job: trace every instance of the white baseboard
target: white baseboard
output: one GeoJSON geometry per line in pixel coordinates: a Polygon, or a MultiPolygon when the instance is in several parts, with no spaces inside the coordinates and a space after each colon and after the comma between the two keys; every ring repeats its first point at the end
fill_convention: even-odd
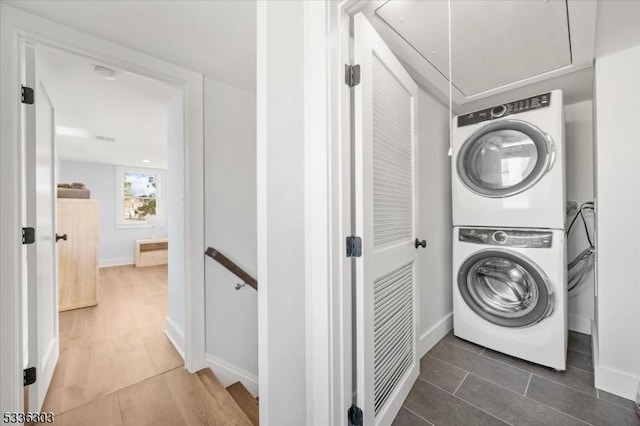
{"type": "Polygon", "coordinates": [[[125,257],[123,258],[101,259],[99,261],[99,268],[106,267],[118,266],[129,265],[134,264],[134,258],[132,257],[125,257]]]}
{"type": "Polygon", "coordinates": [[[574,315],[570,314],[568,317],[568,326],[569,330],[575,331],[581,333],[591,335],[591,318],[582,316],[574,315]]]}
{"type": "Polygon", "coordinates": [[[608,367],[599,365],[594,365],[594,381],[596,389],[600,389],[627,399],[635,401],[636,397],[637,386],[640,381],[640,376],[637,376],[608,367]]]}
{"type": "Polygon", "coordinates": [[[418,348],[418,355],[420,359],[453,328],[453,313],[449,313],[423,334],[419,337],[418,348]]]}
{"type": "Polygon", "coordinates": [[[258,377],[253,374],[235,366],[210,354],[205,354],[205,360],[206,366],[212,370],[222,385],[226,387],[237,382],[241,382],[249,391],[254,397],[258,396],[258,377]]]}
{"type": "Polygon", "coordinates": [[[593,337],[593,353],[594,375],[594,384],[596,388],[630,400],[635,401],[636,397],[637,386],[640,381],[640,377],[605,366],[600,365],[599,354],[599,345],[598,331],[594,321],[592,325],[593,329],[592,335],[593,337]]]}
{"type": "Polygon", "coordinates": [[[184,347],[185,341],[184,332],[178,328],[174,322],[169,318],[167,317],[165,321],[165,334],[181,357],[185,359],[184,347]]]}

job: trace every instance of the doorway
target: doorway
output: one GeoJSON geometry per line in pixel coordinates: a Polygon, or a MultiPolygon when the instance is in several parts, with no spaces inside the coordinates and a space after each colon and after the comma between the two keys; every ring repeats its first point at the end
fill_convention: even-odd
{"type": "MultiPolygon", "coordinates": [[[[178,179],[170,180],[166,190],[176,193],[178,202],[172,203],[171,219],[168,223],[168,234],[177,236],[170,258],[175,255],[175,268],[169,267],[169,273],[180,286],[174,292],[179,321],[174,327],[167,327],[167,334],[184,355],[186,369],[193,372],[202,367],[204,357],[203,290],[203,258],[201,254],[203,221],[202,210],[195,207],[203,203],[202,164],[202,79],[198,74],[100,39],[2,5],[2,50],[7,53],[1,80],[3,93],[18,96],[2,96],[3,126],[2,185],[14,209],[3,209],[2,232],[10,249],[3,258],[3,282],[13,283],[3,287],[2,308],[3,316],[2,331],[3,339],[7,344],[0,349],[2,360],[2,384],[0,388],[3,408],[23,411],[23,369],[34,365],[24,365],[25,353],[31,349],[23,347],[23,337],[36,334],[24,327],[23,315],[30,315],[35,309],[24,310],[22,283],[29,278],[23,259],[20,241],[14,231],[26,226],[27,201],[23,195],[26,191],[23,176],[32,171],[32,167],[20,160],[26,153],[27,142],[21,130],[21,118],[29,104],[23,105],[19,87],[25,84],[23,71],[25,67],[24,46],[36,49],[58,49],[115,69],[164,82],[180,92],[178,106],[184,110],[179,115],[180,121],[174,132],[179,143],[171,154],[181,159],[178,179]]],[[[39,348],[55,347],[57,343],[44,342],[39,348]]],[[[39,393],[39,400],[44,399],[44,391],[39,393]]],[[[53,233],[47,237],[54,240],[53,233]]]]}
{"type": "MultiPolygon", "coordinates": [[[[175,313],[169,312],[169,306],[176,305],[175,294],[170,296],[169,272],[176,269],[169,261],[168,252],[176,233],[169,234],[169,206],[177,204],[176,191],[167,190],[169,180],[180,180],[181,156],[168,157],[170,145],[181,145],[180,131],[183,112],[180,90],[157,80],[143,78],[134,74],[54,49],[36,48],[37,78],[41,93],[34,94],[37,108],[45,89],[54,112],[54,145],[51,161],[57,196],[53,206],[57,253],[56,265],[58,280],[52,284],[58,303],[59,321],[49,321],[54,325],[53,336],[59,336],[59,358],[54,374],[41,375],[36,398],[31,398],[31,406],[59,415],[113,392],[182,365],[183,361],[178,352],[184,350],[178,342],[170,343],[164,331],[174,329],[175,313]]],[[[47,340],[39,328],[47,321],[47,313],[39,309],[36,334],[42,344],[47,340]]],[[[43,301],[52,297],[41,293],[38,287],[39,308],[52,305],[43,301]]],[[[32,364],[43,348],[38,348],[37,354],[30,353],[24,364],[32,364]]],[[[36,128],[40,128],[40,115],[36,114],[36,128]]],[[[42,142],[36,139],[37,152],[42,142]]],[[[36,211],[46,207],[38,203],[36,211]]],[[[181,226],[174,222],[173,230],[181,226]]],[[[41,365],[56,361],[49,359],[41,365]]]]}

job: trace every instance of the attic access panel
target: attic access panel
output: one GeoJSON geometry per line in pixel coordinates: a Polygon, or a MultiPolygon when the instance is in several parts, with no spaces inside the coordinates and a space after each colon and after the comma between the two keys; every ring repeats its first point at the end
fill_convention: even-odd
{"type": "MultiPolygon", "coordinates": [[[[451,40],[453,85],[466,97],[471,96],[571,65],[572,60],[567,7],[566,0],[532,1],[505,0],[501,1],[451,1],[451,40]]],[[[445,78],[449,79],[448,46],[449,31],[448,26],[448,3],[444,0],[430,1],[390,0],[376,10],[376,14],[440,72],[445,78]]]]}

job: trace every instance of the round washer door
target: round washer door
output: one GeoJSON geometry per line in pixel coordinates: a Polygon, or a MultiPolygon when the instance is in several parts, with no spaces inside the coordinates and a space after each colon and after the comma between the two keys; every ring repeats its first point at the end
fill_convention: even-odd
{"type": "Polygon", "coordinates": [[[517,120],[502,120],[488,124],[472,135],[463,145],[458,155],[457,162],[457,169],[459,177],[466,187],[477,194],[488,197],[504,197],[511,196],[526,190],[539,181],[550,168],[553,163],[554,153],[554,147],[550,137],[531,124],[517,120]]]}
{"type": "Polygon", "coordinates": [[[464,262],[458,273],[458,287],[461,295],[469,308],[486,320],[497,325],[508,327],[525,327],[533,325],[550,315],[553,310],[553,297],[548,278],[532,261],[517,253],[500,250],[484,250],[473,255],[464,262]]]}

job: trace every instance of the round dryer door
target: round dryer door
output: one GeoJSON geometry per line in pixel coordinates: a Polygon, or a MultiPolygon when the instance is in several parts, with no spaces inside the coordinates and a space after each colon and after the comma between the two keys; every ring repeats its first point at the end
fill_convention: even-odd
{"type": "Polygon", "coordinates": [[[550,315],[553,310],[553,295],[550,289],[548,277],[533,262],[516,253],[499,250],[486,250],[477,253],[466,260],[460,269],[458,275],[458,287],[462,297],[468,306],[476,313],[489,322],[506,327],[525,327],[533,325],[550,315]]]}
{"type": "Polygon", "coordinates": [[[540,180],[553,164],[554,148],[550,137],[531,124],[517,120],[503,120],[488,124],[472,135],[463,145],[458,155],[457,164],[458,175],[467,188],[480,195],[488,197],[507,197],[524,191],[540,180]]]}

